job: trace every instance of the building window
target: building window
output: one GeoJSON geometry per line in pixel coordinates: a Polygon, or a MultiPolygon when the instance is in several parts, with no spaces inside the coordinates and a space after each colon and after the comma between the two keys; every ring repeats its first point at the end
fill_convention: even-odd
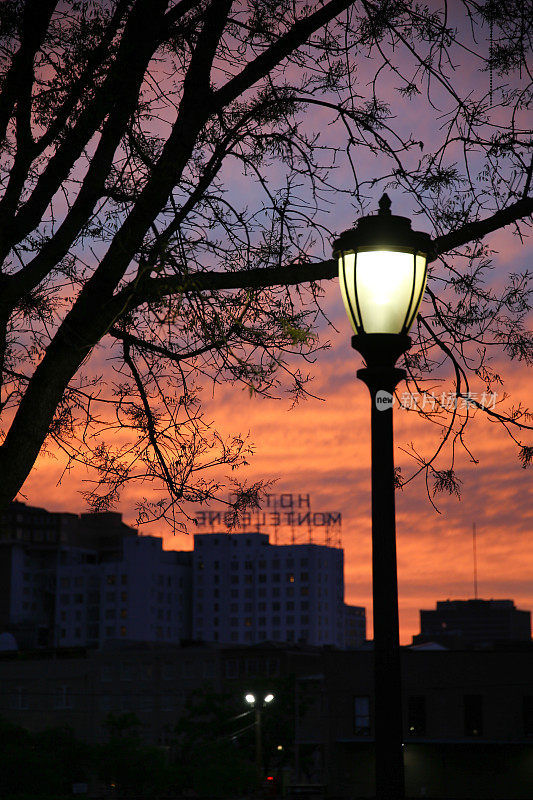
{"type": "Polygon", "coordinates": [[[238,625],[238,618],[230,618],[230,627],[237,627],[238,625]]]}
{"type": "Polygon", "coordinates": [[[252,618],[248,617],[246,618],[245,619],[245,626],[247,627],[251,627],[252,625],[252,618]]]}
{"type": "Polygon", "coordinates": [[[410,736],[424,736],[426,733],[426,700],[424,696],[412,696],[408,698],[408,731],[410,736]]]}
{"type": "Polygon", "coordinates": [[[108,575],[107,578],[107,584],[110,585],[115,585],[116,583],[116,575],[108,575]]]}
{"type": "Polygon", "coordinates": [[[55,694],[55,709],[67,709],[72,708],[72,699],[70,689],[68,686],[60,686],[56,687],[55,694]]]}
{"type": "Polygon", "coordinates": [[[523,709],[524,731],[525,736],[533,736],[533,696],[523,696],[523,709]]]}
{"type": "Polygon", "coordinates": [[[239,583],[239,575],[232,575],[231,578],[231,584],[235,584],[234,585],[239,583]]]}
{"type": "Polygon", "coordinates": [[[370,700],[368,696],[356,696],[354,699],[354,734],[357,736],[370,736],[370,700]]]}
{"type": "Polygon", "coordinates": [[[294,583],[295,579],[293,574],[287,574],[286,578],[287,582],[292,583],[294,583]]]}
{"type": "Polygon", "coordinates": [[[12,696],[12,700],[13,708],[17,710],[27,710],[29,706],[27,693],[25,687],[17,687],[14,692],[12,696]]]}
{"type": "Polygon", "coordinates": [[[224,666],[224,671],[226,675],[226,678],[239,678],[239,663],[236,658],[232,658],[227,660],[224,666]]]}
{"type": "Polygon", "coordinates": [[[464,730],[465,736],[473,736],[475,737],[483,735],[483,695],[464,695],[464,730]]]}
{"type": "Polygon", "coordinates": [[[121,672],[120,677],[122,681],[128,681],[132,680],[133,676],[133,667],[131,663],[127,662],[121,662],[121,672]]]}

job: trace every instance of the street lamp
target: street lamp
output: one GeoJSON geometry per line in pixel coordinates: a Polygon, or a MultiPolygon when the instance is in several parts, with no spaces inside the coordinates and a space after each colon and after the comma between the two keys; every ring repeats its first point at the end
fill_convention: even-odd
{"type": "Polygon", "coordinates": [[[339,276],[344,305],[355,333],[351,344],[364,358],[367,367],[357,371],[357,375],[368,387],[371,398],[373,613],[374,625],[374,658],[376,793],[377,800],[402,800],[405,796],[404,769],[402,747],[402,720],[395,520],[393,436],[393,393],[398,382],[407,376],[405,370],[395,367],[396,361],[412,345],[408,333],[417,315],[426,284],[427,259],[431,249],[431,240],[428,234],[412,230],[409,218],[391,215],[389,198],[385,193],[379,202],[379,213],[361,218],[355,228],[343,232],[335,242],[333,254],[339,263],[339,276]]]}
{"type": "Polygon", "coordinates": [[[263,776],[262,751],[262,720],[261,716],[263,707],[264,707],[275,699],[272,693],[266,694],[263,699],[258,701],[252,693],[245,694],[245,701],[251,705],[255,711],[255,746],[256,768],[258,780],[261,781],[263,776]]]}

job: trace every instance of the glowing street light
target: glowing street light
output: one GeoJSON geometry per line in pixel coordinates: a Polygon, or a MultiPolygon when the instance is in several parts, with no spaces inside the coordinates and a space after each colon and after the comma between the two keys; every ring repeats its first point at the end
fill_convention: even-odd
{"type": "Polygon", "coordinates": [[[391,215],[389,198],[385,193],[380,200],[378,214],[361,218],[355,228],[345,231],[334,243],[333,255],[338,259],[341,291],[345,307],[355,334],[351,344],[364,358],[367,367],[357,370],[357,375],[368,387],[371,399],[372,495],[372,548],[374,647],[374,715],[376,770],[376,796],[378,800],[402,800],[405,796],[402,738],[401,677],[399,639],[395,519],[393,438],[393,393],[399,381],[407,376],[405,370],[395,367],[396,361],[412,345],[408,333],[417,315],[426,284],[427,260],[432,248],[430,235],[412,230],[409,218],[391,215]]]}
{"type": "Polygon", "coordinates": [[[256,696],[248,692],[245,696],[245,701],[251,705],[255,711],[255,745],[256,767],[258,780],[261,781],[263,776],[262,739],[262,718],[261,713],[263,708],[274,700],[274,695],[271,693],[266,694],[261,701],[256,701],[256,696]]]}

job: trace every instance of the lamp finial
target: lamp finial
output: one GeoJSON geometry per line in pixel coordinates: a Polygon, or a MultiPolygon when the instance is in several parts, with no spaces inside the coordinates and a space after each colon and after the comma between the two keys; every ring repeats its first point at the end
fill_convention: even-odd
{"type": "Polygon", "coordinates": [[[385,192],[379,200],[379,215],[391,215],[391,201],[388,195],[385,192]]]}

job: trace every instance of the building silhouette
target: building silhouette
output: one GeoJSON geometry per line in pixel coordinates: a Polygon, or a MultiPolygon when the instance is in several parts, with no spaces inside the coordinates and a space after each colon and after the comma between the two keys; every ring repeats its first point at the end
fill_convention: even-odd
{"type": "Polygon", "coordinates": [[[497,642],[531,641],[531,612],[517,609],[512,599],[496,600],[469,599],[467,600],[455,600],[437,601],[435,610],[420,610],[420,634],[413,637],[413,643],[434,642],[457,647],[493,646],[497,642]]]}
{"type": "MultiPolygon", "coordinates": [[[[375,797],[373,769],[374,726],[372,653],[368,651],[279,644],[242,646],[115,643],[100,649],[74,649],[50,653],[0,654],[0,712],[3,717],[34,732],[47,727],[70,727],[78,738],[95,744],[109,739],[108,714],[133,714],[139,720],[142,740],[172,753],[177,721],[187,714],[188,700],[199,692],[231,698],[232,711],[225,730],[239,746],[251,723],[243,723],[245,693],[266,688],[274,693],[285,691],[283,706],[273,702],[266,713],[285,717],[283,757],[286,781],[318,796],[349,800],[375,797]]],[[[533,651],[423,651],[401,648],[403,716],[407,797],[483,800],[529,800],[533,795],[533,651]]],[[[279,740],[267,737],[265,725],[264,755],[270,774],[276,775],[279,740]]]]}

